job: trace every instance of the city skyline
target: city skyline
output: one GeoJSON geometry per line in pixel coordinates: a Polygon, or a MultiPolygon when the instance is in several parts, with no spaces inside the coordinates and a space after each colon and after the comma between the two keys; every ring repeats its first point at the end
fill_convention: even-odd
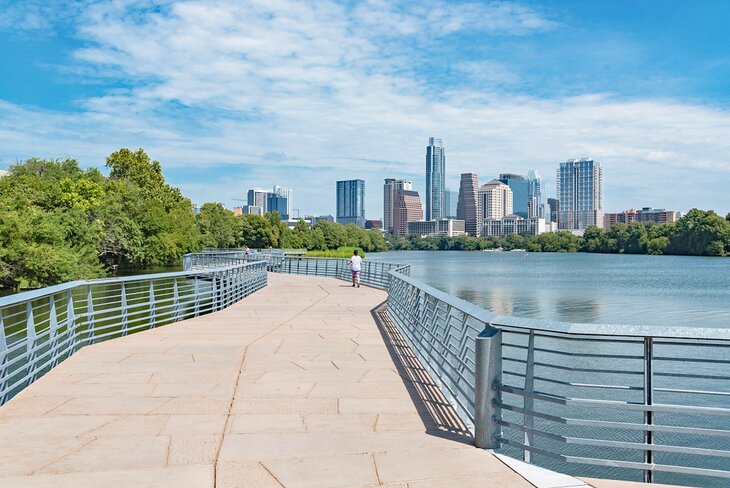
{"type": "MultiPolygon", "coordinates": [[[[296,206],[318,215],[336,212],[325,190],[336,180],[359,177],[373,190],[388,176],[413,180],[415,190],[424,196],[423,145],[426,136],[442,137],[449,149],[446,188],[458,188],[458,175],[470,171],[490,178],[504,171],[524,175],[531,169],[552,176],[556,162],[588,156],[602,162],[605,174],[605,209],[613,212],[644,205],[686,211],[693,207],[730,212],[724,186],[730,175],[726,138],[730,130],[730,40],[724,33],[730,5],[714,0],[694,4],[672,1],[621,4],[614,2],[440,2],[285,2],[153,1],[144,3],[96,1],[53,2],[0,0],[0,65],[8,75],[0,80],[0,169],[29,157],[76,157],[83,166],[102,166],[106,155],[122,147],[143,148],[161,164],[168,181],[198,203],[241,198],[241,190],[273,181],[296,190],[296,206]]],[[[374,213],[381,205],[379,192],[369,191],[365,207],[374,213]]],[[[553,197],[556,188],[550,176],[542,194],[553,197]]]]}

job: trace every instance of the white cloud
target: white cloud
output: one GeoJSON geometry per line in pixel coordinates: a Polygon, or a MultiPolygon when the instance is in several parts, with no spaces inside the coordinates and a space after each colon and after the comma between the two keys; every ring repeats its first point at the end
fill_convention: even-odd
{"type": "Polygon", "coordinates": [[[71,155],[96,166],[117,147],[143,147],[168,168],[229,166],[231,175],[242,173],[243,182],[230,178],[214,182],[178,181],[195,201],[225,200],[242,195],[243,188],[277,183],[295,188],[297,207],[319,213],[334,213],[334,180],[364,177],[368,186],[367,215],[377,217],[382,211],[380,186],[384,177],[423,175],[426,137],[441,136],[447,147],[448,185],[456,190],[459,172],[475,171],[487,179],[506,171],[524,172],[537,167],[554,190],[554,174],[558,161],[589,154],[604,163],[609,210],[647,204],[684,209],[694,205],[728,211],[724,190],[706,182],[730,178],[730,163],[724,141],[730,131],[730,113],[726,110],[672,100],[628,100],[605,94],[547,99],[512,95],[499,87],[520,81],[508,66],[488,60],[453,65],[458,76],[481,77],[480,90],[453,87],[441,90],[424,81],[414,65],[422,61],[410,42],[429,33],[480,30],[511,35],[555,28],[555,23],[529,8],[504,2],[460,5],[432,1],[414,8],[393,7],[391,2],[373,2],[351,9],[329,1],[250,0],[233,3],[186,1],[132,14],[126,9],[146,2],[106,2],[91,6],[80,20],[79,33],[89,45],[75,54],[85,67],[105,76],[122,79],[132,88],[81,101],[84,112],[61,113],[0,102],[0,145],[3,158],[71,155]],[[704,181],[690,177],[695,170],[707,172],[704,181]],[[682,193],[671,190],[679,182],[686,187],[682,193]]]}

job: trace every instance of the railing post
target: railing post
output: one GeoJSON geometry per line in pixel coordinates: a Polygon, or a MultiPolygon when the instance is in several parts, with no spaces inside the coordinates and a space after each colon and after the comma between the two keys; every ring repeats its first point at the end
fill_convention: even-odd
{"type": "Polygon", "coordinates": [[[92,342],[95,331],[95,324],[94,309],[92,288],[89,284],[87,287],[87,342],[92,342]]]}
{"type": "Polygon", "coordinates": [[[123,281],[121,284],[121,332],[122,336],[126,336],[128,333],[128,310],[126,292],[126,287],[123,281]]]}
{"type": "Polygon", "coordinates": [[[476,337],[475,355],[475,445],[480,448],[489,449],[499,448],[499,443],[498,437],[502,432],[497,422],[501,419],[500,394],[499,388],[501,384],[502,365],[501,330],[488,326],[476,337]]]}
{"type": "MultiPolygon", "coordinates": [[[[653,342],[651,337],[644,337],[644,404],[649,408],[653,403],[653,342]]],[[[645,434],[645,444],[650,447],[653,443],[653,431],[650,429],[653,424],[653,411],[647,408],[645,411],[645,423],[646,427],[645,434]]],[[[653,465],[653,451],[647,448],[644,452],[644,462],[649,465],[653,465]]],[[[644,482],[649,483],[653,483],[653,471],[650,467],[644,470],[644,482]]]]}
{"type": "MultiPolygon", "coordinates": [[[[524,446],[534,447],[534,435],[532,429],[534,425],[534,418],[532,413],[534,409],[534,398],[532,394],[534,391],[534,364],[535,360],[534,355],[534,330],[531,329],[529,333],[528,346],[526,361],[525,380],[524,389],[527,394],[524,396],[523,403],[524,414],[523,415],[523,424],[526,429],[523,436],[524,446]]],[[[527,463],[532,463],[532,452],[528,449],[523,450],[523,460],[527,463]]]]}
{"type": "Polygon", "coordinates": [[[156,304],[154,288],[154,280],[150,280],[149,292],[149,296],[148,300],[149,302],[150,318],[150,328],[155,328],[156,324],[156,304]]]}
{"type": "Polygon", "coordinates": [[[179,296],[178,279],[173,277],[173,322],[176,322],[180,320],[179,307],[179,296]]]}

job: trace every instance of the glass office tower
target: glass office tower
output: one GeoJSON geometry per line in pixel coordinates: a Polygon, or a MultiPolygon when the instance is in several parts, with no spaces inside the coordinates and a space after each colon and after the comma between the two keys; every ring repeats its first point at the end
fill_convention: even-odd
{"type": "Polygon", "coordinates": [[[364,203],[365,181],[359,180],[349,180],[337,181],[337,205],[336,222],[343,224],[354,224],[361,227],[365,227],[365,214],[364,203]]]}
{"type": "Polygon", "coordinates": [[[445,152],[442,140],[437,138],[431,137],[428,145],[426,149],[426,192],[425,196],[426,206],[426,220],[436,220],[445,218],[444,208],[445,190],[445,152]]]}

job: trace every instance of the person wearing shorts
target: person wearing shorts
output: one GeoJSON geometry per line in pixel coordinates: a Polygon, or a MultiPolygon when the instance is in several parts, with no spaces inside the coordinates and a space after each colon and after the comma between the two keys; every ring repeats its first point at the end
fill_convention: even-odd
{"type": "Polygon", "coordinates": [[[350,267],[352,274],[352,287],[360,287],[360,276],[362,261],[362,257],[358,256],[358,251],[356,248],[353,252],[353,255],[348,263],[350,267]]]}

